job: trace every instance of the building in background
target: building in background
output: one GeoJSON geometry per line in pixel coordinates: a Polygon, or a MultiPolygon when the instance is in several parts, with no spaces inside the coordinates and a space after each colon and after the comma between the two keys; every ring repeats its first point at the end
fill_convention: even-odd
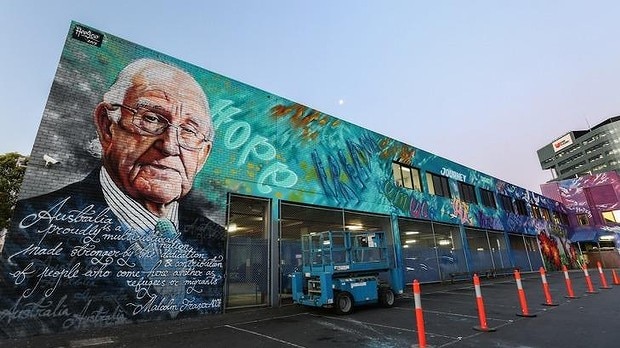
{"type": "Polygon", "coordinates": [[[587,256],[587,260],[591,266],[596,266],[596,261],[601,261],[607,267],[620,267],[620,240],[619,236],[620,230],[620,175],[614,171],[582,176],[575,178],[541,184],[541,191],[544,195],[562,203],[566,207],[569,223],[568,237],[581,253],[587,256]]]}
{"type": "Polygon", "coordinates": [[[547,145],[537,151],[538,157],[543,170],[550,170],[553,178],[550,182],[580,177],[586,175],[620,170],[620,115],[608,119],[587,130],[579,130],[571,131],[547,145]]]}
{"type": "Polygon", "coordinates": [[[620,182],[618,173],[620,173],[620,115],[605,120],[589,129],[571,131],[538,150],[537,153],[542,169],[551,171],[553,179],[541,186],[541,191],[544,195],[560,202],[566,207],[569,228],[567,237],[592,266],[600,259],[605,266],[620,267],[620,241],[617,234],[620,230],[620,205],[618,201],[620,194],[620,182]]]}

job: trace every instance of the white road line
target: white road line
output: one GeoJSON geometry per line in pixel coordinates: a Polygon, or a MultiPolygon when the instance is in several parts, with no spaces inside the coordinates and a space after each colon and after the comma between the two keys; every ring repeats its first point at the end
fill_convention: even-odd
{"type": "MultiPolygon", "coordinates": [[[[234,324],[237,325],[242,325],[255,323],[269,321],[273,320],[278,319],[288,318],[297,316],[308,315],[308,313],[296,313],[298,314],[287,315],[283,316],[271,317],[243,322],[239,322],[234,324]]],[[[222,325],[218,327],[224,326],[228,326],[226,325],[222,325]]]]}
{"type": "MultiPolygon", "coordinates": [[[[326,319],[330,319],[343,321],[370,326],[374,326],[384,328],[397,330],[401,331],[412,332],[417,332],[417,330],[403,328],[373,323],[372,322],[362,321],[352,319],[335,317],[327,316],[323,316],[314,314],[310,314],[311,316],[320,317],[326,319]]],[[[430,334],[434,336],[442,337],[450,339],[457,339],[457,337],[442,334],[434,333],[429,333],[427,330],[427,334],[430,334]]]]}
{"type": "Polygon", "coordinates": [[[454,299],[447,299],[427,298],[422,298],[422,302],[423,304],[427,302],[437,302],[447,304],[461,304],[474,303],[475,299],[472,295],[472,300],[470,301],[463,299],[458,299],[460,300],[454,299]]]}
{"type": "Polygon", "coordinates": [[[471,296],[475,296],[475,293],[473,288],[471,288],[469,292],[459,292],[453,291],[437,292],[430,294],[424,294],[422,297],[423,299],[428,297],[432,297],[433,294],[441,294],[452,295],[471,296]]]}
{"type": "Polygon", "coordinates": [[[86,339],[70,341],[69,346],[73,348],[84,347],[101,345],[115,343],[115,338],[113,337],[98,337],[96,338],[86,339]]]}
{"type": "MultiPolygon", "coordinates": [[[[424,310],[424,312],[432,313],[437,314],[461,317],[478,319],[479,317],[476,315],[468,315],[464,314],[454,313],[439,311],[428,310],[424,310]]],[[[512,320],[494,318],[491,318],[487,317],[487,320],[491,320],[504,322],[508,322],[509,323],[514,321],[512,320]]]]}
{"type": "MultiPolygon", "coordinates": [[[[454,304],[464,304],[472,302],[476,301],[475,300],[475,299],[472,295],[472,301],[456,300],[451,299],[447,299],[429,298],[423,297],[422,300],[423,303],[427,301],[432,302],[438,302],[454,304]]],[[[485,301],[485,306],[488,307],[514,308],[516,306],[512,305],[507,305],[495,303],[489,301],[485,301]]]]}
{"type": "MultiPolygon", "coordinates": [[[[423,309],[424,314],[425,313],[431,313],[436,314],[453,316],[469,318],[474,318],[478,319],[478,316],[472,315],[463,314],[447,312],[423,309]]],[[[491,320],[504,322],[508,322],[509,323],[514,321],[512,320],[501,319],[495,318],[489,318],[487,317],[488,320],[491,320]]],[[[402,310],[413,311],[411,308],[398,307],[394,307],[394,309],[402,310]]]]}
{"type": "Polygon", "coordinates": [[[230,325],[224,325],[224,328],[225,327],[240,331],[255,335],[261,337],[269,339],[280,343],[294,347],[303,348],[307,348],[303,346],[302,346],[286,341],[273,337],[266,335],[253,331],[240,328],[230,325]]]}
{"type": "MultiPolygon", "coordinates": [[[[451,342],[446,343],[438,347],[439,348],[447,347],[460,342],[467,339],[480,335],[484,335],[486,333],[482,332],[478,332],[467,336],[460,337],[455,340],[451,342]]],[[[498,326],[493,327],[494,329],[498,329],[511,324],[514,322],[512,321],[505,323],[498,326]]],[[[524,348],[526,348],[525,345],[524,348]]]]}

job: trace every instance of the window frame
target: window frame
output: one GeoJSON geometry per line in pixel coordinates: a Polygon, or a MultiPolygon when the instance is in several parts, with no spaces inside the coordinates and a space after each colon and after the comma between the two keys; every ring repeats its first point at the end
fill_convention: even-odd
{"type": "Polygon", "coordinates": [[[567,214],[560,211],[555,210],[551,210],[551,217],[553,222],[557,225],[569,225],[568,215],[567,214]]]}
{"type": "Polygon", "coordinates": [[[395,184],[399,187],[403,187],[405,188],[422,192],[421,175],[420,169],[415,167],[410,166],[394,161],[392,164],[392,173],[395,184]],[[404,171],[409,173],[408,177],[405,176],[404,171]],[[400,177],[397,177],[397,171],[400,175],[400,177]]]}
{"type": "Polygon", "coordinates": [[[465,202],[469,203],[478,204],[478,198],[477,198],[475,186],[461,181],[457,181],[457,183],[460,199],[465,202]]]}
{"type": "Polygon", "coordinates": [[[527,211],[527,204],[525,200],[516,198],[514,199],[515,213],[521,216],[527,216],[529,215],[527,211]]]}
{"type": "Polygon", "coordinates": [[[577,224],[580,226],[586,226],[590,225],[590,219],[587,213],[584,213],[580,214],[576,214],[575,217],[576,215],[577,224]]]}
{"type": "Polygon", "coordinates": [[[499,194],[500,198],[500,204],[503,210],[507,212],[515,214],[514,213],[516,212],[514,203],[512,197],[509,196],[504,194],[499,194]],[[507,209],[507,204],[509,204],[511,209],[507,209]]]}
{"type": "Polygon", "coordinates": [[[481,200],[482,205],[490,208],[497,209],[497,204],[495,198],[495,194],[493,191],[484,189],[485,188],[480,188],[480,192],[481,200]]]}
{"type": "Polygon", "coordinates": [[[448,177],[440,175],[430,172],[426,172],[427,183],[429,190],[429,194],[435,195],[448,198],[451,198],[451,194],[449,184],[448,177]],[[436,189],[435,180],[439,183],[439,190],[436,189]]]}
{"type": "Polygon", "coordinates": [[[534,204],[532,204],[531,207],[533,217],[537,219],[543,219],[540,207],[534,204]]]}
{"type": "Polygon", "coordinates": [[[620,210],[609,210],[605,211],[600,211],[602,220],[605,225],[615,225],[619,223],[620,223],[620,210]],[[610,214],[612,219],[607,218],[610,214]]]}

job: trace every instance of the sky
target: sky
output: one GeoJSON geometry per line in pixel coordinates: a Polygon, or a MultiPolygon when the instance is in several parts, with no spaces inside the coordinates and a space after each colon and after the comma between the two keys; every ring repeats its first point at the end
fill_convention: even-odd
{"type": "Polygon", "coordinates": [[[541,170],[536,151],[569,131],[586,129],[610,117],[620,115],[620,99],[616,90],[620,77],[620,1],[478,1],[348,0],[182,1],[66,1],[0,0],[0,122],[0,153],[15,152],[30,154],[71,20],[114,35],[324,112],[540,194],[540,185],[551,179],[551,173],[541,170]]]}

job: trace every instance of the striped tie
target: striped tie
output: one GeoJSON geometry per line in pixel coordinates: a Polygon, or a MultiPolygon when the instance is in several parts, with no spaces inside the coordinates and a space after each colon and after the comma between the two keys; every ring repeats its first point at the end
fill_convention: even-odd
{"type": "Polygon", "coordinates": [[[174,225],[169,219],[162,218],[157,221],[155,228],[155,234],[164,238],[169,239],[174,239],[178,234],[174,225]]]}
{"type": "MultiPolygon", "coordinates": [[[[158,220],[154,229],[155,235],[164,239],[159,242],[158,250],[160,251],[160,263],[156,270],[163,271],[168,275],[161,277],[155,277],[165,281],[165,285],[154,287],[158,294],[167,302],[174,299],[174,304],[179,305],[181,304],[185,294],[185,277],[181,271],[179,274],[174,275],[175,271],[180,271],[184,269],[183,265],[187,263],[187,255],[185,250],[179,248],[179,234],[174,225],[169,219],[162,218],[158,220]]],[[[174,317],[179,313],[175,311],[168,312],[174,317]]]]}

